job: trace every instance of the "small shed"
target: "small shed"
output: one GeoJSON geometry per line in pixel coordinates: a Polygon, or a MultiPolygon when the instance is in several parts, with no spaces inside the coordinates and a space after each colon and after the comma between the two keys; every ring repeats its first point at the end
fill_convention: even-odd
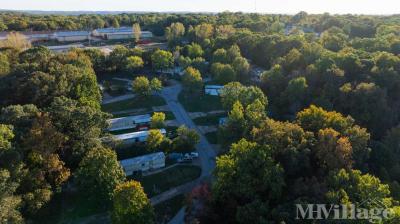
{"type": "Polygon", "coordinates": [[[136,172],[142,171],[142,172],[161,168],[165,167],[165,154],[162,152],[157,152],[159,153],[154,153],[141,156],[123,160],[119,161],[126,175],[129,176],[133,174],[136,172]]]}

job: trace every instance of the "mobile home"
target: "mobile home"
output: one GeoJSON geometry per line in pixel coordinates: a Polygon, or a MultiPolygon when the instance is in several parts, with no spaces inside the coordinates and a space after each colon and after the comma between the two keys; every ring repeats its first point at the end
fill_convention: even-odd
{"type": "Polygon", "coordinates": [[[221,89],[225,86],[220,85],[205,85],[205,94],[215,96],[219,96],[219,95],[221,91],[221,89]]]}
{"type": "Polygon", "coordinates": [[[136,172],[142,171],[142,172],[161,168],[165,167],[165,154],[162,152],[157,152],[159,153],[154,153],[141,156],[128,159],[119,161],[126,175],[129,176],[133,174],[136,172]]]}
{"type": "MultiPolygon", "coordinates": [[[[141,131],[137,132],[129,133],[117,135],[113,136],[118,140],[120,140],[125,144],[130,144],[142,142],[146,142],[147,138],[149,134],[149,131],[141,131]]],[[[161,133],[164,135],[166,135],[166,130],[164,129],[160,129],[161,133]]]]}
{"type": "Polygon", "coordinates": [[[136,129],[143,130],[148,129],[149,126],[151,121],[151,117],[150,114],[144,114],[146,115],[142,115],[123,117],[119,118],[109,119],[108,122],[110,125],[109,131],[114,131],[130,129],[136,129]]]}

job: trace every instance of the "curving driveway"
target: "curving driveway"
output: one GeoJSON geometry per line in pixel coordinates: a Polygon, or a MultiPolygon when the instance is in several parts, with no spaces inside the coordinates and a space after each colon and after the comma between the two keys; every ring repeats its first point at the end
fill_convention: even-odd
{"type": "Polygon", "coordinates": [[[196,150],[199,154],[199,158],[202,170],[201,176],[196,180],[174,188],[167,191],[150,199],[153,205],[155,205],[171,198],[180,194],[189,192],[196,186],[204,182],[210,181],[212,177],[212,173],[215,167],[215,161],[216,155],[215,151],[213,147],[208,141],[191,119],[186,111],[183,107],[178,101],[178,96],[182,89],[182,87],[179,83],[172,86],[166,87],[162,90],[160,94],[165,100],[169,108],[176,118],[177,122],[181,125],[185,125],[189,128],[196,130],[200,136],[200,142],[196,146],[196,150]]]}

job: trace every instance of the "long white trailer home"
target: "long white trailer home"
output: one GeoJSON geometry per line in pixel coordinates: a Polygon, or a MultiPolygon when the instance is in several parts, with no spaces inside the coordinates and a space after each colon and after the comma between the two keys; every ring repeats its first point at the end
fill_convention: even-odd
{"type": "Polygon", "coordinates": [[[109,131],[114,131],[130,129],[135,129],[135,128],[143,130],[148,128],[150,124],[151,120],[151,118],[150,114],[146,114],[144,115],[130,116],[118,118],[110,119],[108,121],[109,125],[110,123],[109,131]]]}
{"type": "Polygon", "coordinates": [[[126,175],[129,176],[133,174],[135,172],[142,171],[142,172],[161,168],[165,167],[165,154],[162,152],[157,152],[159,153],[154,153],[141,156],[123,160],[119,161],[126,175]]]}
{"type": "MultiPolygon", "coordinates": [[[[115,138],[123,142],[123,144],[130,144],[142,142],[146,142],[147,138],[149,134],[149,131],[138,131],[140,132],[126,133],[127,134],[114,135],[115,138]]],[[[161,133],[164,135],[166,135],[166,130],[164,129],[160,129],[161,133]]]]}

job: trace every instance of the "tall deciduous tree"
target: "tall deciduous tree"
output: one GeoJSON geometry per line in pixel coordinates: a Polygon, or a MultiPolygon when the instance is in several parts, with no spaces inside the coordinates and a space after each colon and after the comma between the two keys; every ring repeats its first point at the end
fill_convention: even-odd
{"type": "Polygon", "coordinates": [[[116,153],[113,150],[101,147],[97,147],[99,148],[94,148],[87,153],[80,163],[78,169],[75,174],[77,183],[81,191],[86,193],[91,199],[97,199],[100,201],[110,202],[112,199],[113,191],[118,184],[122,183],[125,179],[125,174],[122,168],[117,159],[116,153]]]}
{"type": "Polygon", "coordinates": [[[113,197],[112,222],[115,224],[150,224],[154,223],[155,216],[153,208],[151,205],[149,200],[144,192],[142,187],[140,183],[135,181],[127,181],[129,182],[122,183],[116,186],[113,197]]]}
{"type": "Polygon", "coordinates": [[[170,68],[173,66],[173,56],[171,52],[162,50],[157,50],[152,54],[151,58],[153,69],[158,70],[162,70],[170,68]]]}
{"type": "Polygon", "coordinates": [[[200,92],[202,88],[203,84],[202,78],[199,70],[196,69],[192,67],[189,67],[185,69],[184,74],[182,78],[182,82],[184,86],[186,89],[187,90],[191,92],[200,92]]]}
{"type": "Polygon", "coordinates": [[[139,23],[134,23],[132,26],[132,30],[135,42],[138,42],[140,40],[141,36],[141,28],[139,23]]]}

